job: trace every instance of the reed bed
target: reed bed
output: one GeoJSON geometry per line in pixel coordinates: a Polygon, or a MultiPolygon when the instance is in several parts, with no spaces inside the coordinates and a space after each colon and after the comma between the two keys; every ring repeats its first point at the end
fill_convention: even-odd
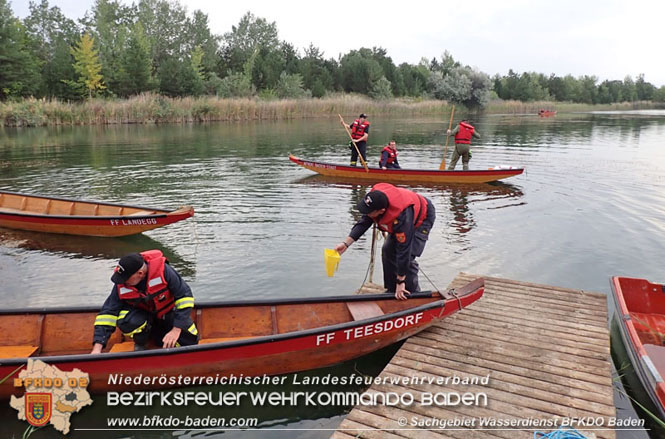
{"type": "Polygon", "coordinates": [[[414,100],[398,99],[383,101],[377,101],[354,95],[340,95],[327,98],[268,100],[242,98],[228,99],[213,97],[193,97],[171,98],[154,94],[144,94],[126,99],[96,99],[73,103],[55,100],[35,99],[31,98],[15,102],[0,102],[0,124],[7,126],[84,125],[111,124],[190,123],[220,121],[275,120],[327,117],[340,113],[348,118],[364,112],[373,115],[418,115],[439,114],[449,111],[449,106],[445,101],[431,100],[414,100]]]}
{"type": "MultiPolygon", "coordinates": [[[[339,113],[348,118],[356,116],[362,112],[367,113],[372,117],[389,115],[404,116],[450,115],[451,105],[445,101],[426,99],[406,99],[374,100],[358,95],[340,94],[320,99],[315,98],[301,99],[265,100],[254,98],[224,99],[212,96],[172,98],[150,93],[146,93],[126,99],[93,99],[81,102],[71,102],[30,98],[19,101],[0,102],[0,126],[38,126],[178,123],[187,123],[223,121],[276,120],[314,118],[335,116],[339,113]]],[[[503,101],[491,101],[484,113],[516,114],[535,113],[542,108],[561,111],[618,110],[641,108],[652,108],[652,104],[648,102],[615,104],[598,106],[566,103],[503,101]]],[[[457,106],[456,114],[463,116],[466,111],[462,106],[457,106]]]]}

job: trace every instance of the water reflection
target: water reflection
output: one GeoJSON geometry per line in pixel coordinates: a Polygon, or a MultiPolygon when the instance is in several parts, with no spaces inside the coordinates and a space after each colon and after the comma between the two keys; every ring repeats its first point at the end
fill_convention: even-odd
{"type": "Polygon", "coordinates": [[[193,277],[197,271],[194,263],[183,258],[174,250],[169,248],[158,241],[144,234],[113,238],[53,234],[0,228],[0,245],[9,248],[14,248],[56,255],[72,259],[113,260],[118,259],[126,254],[139,252],[152,249],[158,249],[162,251],[169,262],[182,276],[193,277]]]}

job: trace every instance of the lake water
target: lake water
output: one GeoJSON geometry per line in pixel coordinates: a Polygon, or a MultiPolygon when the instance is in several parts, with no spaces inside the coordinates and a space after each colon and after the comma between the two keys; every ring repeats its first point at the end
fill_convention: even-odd
{"type": "MultiPolygon", "coordinates": [[[[339,244],[359,217],[354,207],[369,185],[323,179],[289,162],[288,153],[313,160],[348,163],[347,135],[334,117],[328,120],[192,125],[0,129],[0,189],[13,191],[159,207],[195,206],[194,218],[133,237],[107,239],[57,236],[0,229],[0,289],[4,308],[102,303],[111,289],[109,278],[118,258],[126,253],[159,247],[193,288],[197,301],[349,294],[362,284],[369,262],[370,233],[344,254],[335,277],[326,277],[322,249],[339,244]]],[[[459,271],[608,293],[610,275],[624,275],[664,282],[665,229],[665,111],[560,114],[550,119],[534,115],[484,116],[472,120],[483,138],[473,144],[472,170],[501,164],[527,168],[525,174],[490,185],[410,186],[433,201],[438,216],[420,264],[437,289],[446,287],[459,271]]],[[[396,139],[403,168],[438,168],[442,155],[447,115],[436,118],[373,118],[368,153],[370,162],[378,162],[381,146],[396,139]]],[[[339,424],[342,413],[327,413],[323,416],[305,414],[295,421],[286,416],[283,425],[304,425],[311,430],[305,437],[328,437],[330,432],[315,434],[313,426],[339,424]]],[[[435,288],[421,276],[421,288],[435,288]]],[[[375,280],[382,277],[379,257],[375,280]]]]}

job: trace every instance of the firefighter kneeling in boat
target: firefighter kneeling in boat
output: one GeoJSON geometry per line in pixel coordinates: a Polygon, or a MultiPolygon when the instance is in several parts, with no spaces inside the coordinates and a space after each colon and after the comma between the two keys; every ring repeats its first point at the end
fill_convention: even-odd
{"type": "Polygon", "coordinates": [[[134,351],[145,350],[150,337],[155,345],[167,348],[198,344],[198,332],[191,318],[191,312],[194,305],[194,300],[190,287],[169,264],[160,250],[150,250],[144,252],[126,255],[120,259],[111,278],[114,285],[95,321],[92,354],[101,353],[107,342],[117,326],[125,336],[134,339],[134,351]]]}

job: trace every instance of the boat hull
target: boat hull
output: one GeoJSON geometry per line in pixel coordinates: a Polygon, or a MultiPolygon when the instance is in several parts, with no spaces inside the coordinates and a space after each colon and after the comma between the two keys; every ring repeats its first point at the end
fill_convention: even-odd
{"type": "Polygon", "coordinates": [[[665,355],[665,347],[660,344],[645,343],[640,334],[645,325],[649,325],[648,318],[647,308],[636,309],[631,304],[636,300],[630,297],[631,294],[640,294],[640,302],[644,302],[648,308],[649,301],[642,298],[649,295],[662,296],[664,291],[661,285],[652,284],[645,280],[621,277],[613,277],[611,281],[612,297],[615,309],[611,324],[612,335],[619,340],[613,341],[613,348],[619,360],[629,360],[632,367],[632,374],[627,374],[628,383],[639,402],[665,422],[665,383],[662,376],[665,371],[660,353],[665,355]]]}
{"type": "Polygon", "coordinates": [[[369,172],[363,167],[355,167],[328,163],[309,161],[290,155],[291,161],[309,170],[325,176],[330,177],[389,182],[418,182],[439,184],[462,183],[485,183],[499,180],[522,174],[525,169],[522,168],[477,170],[461,171],[431,170],[401,169],[391,169],[369,168],[369,172]]]}
{"type": "MultiPolygon", "coordinates": [[[[375,317],[280,334],[209,343],[204,339],[200,345],[169,349],[156,349],[139,352],[128,352],[30,357],[57,367],[65,372],[76,368],[89,375],[88,391],[92,393],[174,387],[189,385],[214,384],[214,382],[184,382],[181,377],[210,377],[214,379],[225,376],[251,376],[274,375],[309,370],[337,364],[370,353],[411,336],[478,300],[483,295],[484,285],[481,279],[466,292],[459,292],[457,297],[444,298],[438,293],[428,293],[430,298],[416,297],[413,307],[375,317]],[[169,380],[181,378],[175,382],[136,382],[133,378],[148,377],[160,377],[163,373],[169,380]],[[121,379],[116,382],[111,376],[121,379]]],[[[17,376],[27,363],[28,358],[6,358],[0,361],[0,376],[17,376]]],[[[367,301],[386,301],[384,307],[406,306],[387,295],[354,296],[353,303],[367,301]]],[[[0,399],[20,392],[23,388],[14,388],[11,379],[0,385],[0,399]]],[[[303,316],[308,308],[304,307],[293,314],[303,316]]],[[[90,314],[90,332],[95,314],[90,314]]],[[[276,303],[273,308],[284,306],[276,303]]]]}
{"type": "Polygon", "coordinates": [[[137,234],[189,218],[194,215],[194,208],[188,206],[172,211],[143,207],[58,198],[43,197],[32,195],[7,192],[0,192],[0,227],[40,232],[75,235],[106,237],[116,237],[137,234]]]}

